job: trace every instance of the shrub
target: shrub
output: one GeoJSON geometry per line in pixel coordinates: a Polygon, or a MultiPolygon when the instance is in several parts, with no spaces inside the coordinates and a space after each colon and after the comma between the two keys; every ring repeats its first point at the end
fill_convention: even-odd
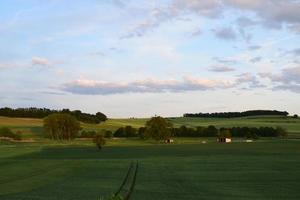
{"type": "Polygon", "coordinates": [[[104,131],[104,137],[107,138],[112,138],[113,136],[113,135],[112,131],[108,130],[104,130],[103,133],[104,131]]]}
{"type": "Polygon", "coordinates": [[[0,128],[0,137],[5,137],[10,138],[16,140],[21,140],[21,132],[19,131],[16,132],[18,133],[15,133],[12,131],[7,127],[4,127],[0,128]]]}
{"type": "Polygon", "coordinates": [[[104,136],[101,134],[99,134],[95,136],[93,140],[93,141],[94,142],[100,151],[102,148],[106,143],[104,136]]]}
{"type": "Polygon", "coordinates": [[[81,131],[78,137],[83,138],[93,138],[97,135],[96,131],[88,131],[82,130],[84,131],[81,131]]]}

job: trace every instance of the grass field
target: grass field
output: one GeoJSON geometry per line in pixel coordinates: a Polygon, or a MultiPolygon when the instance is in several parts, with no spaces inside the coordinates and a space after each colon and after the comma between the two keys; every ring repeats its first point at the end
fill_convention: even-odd
{"type": "Polygon", "coordinates": [[[113,143],[100,152],[89,143],[52,145],[26,144],[0,145],[0,200],[30,200],[41,199],[45,200],[72,199],[97,199],[101,196],[106,197],[115,192],[122,182],[130,162],[138,159],[140,166],[132,199],[142,200],[165,199],[175,200],[186,199],[300,199],[300,141],[278,140],[261,141],[254,143],[243,143],[219,144],[212,142],[205,144],[195,141],[191,144],[186,143],[167,145],[158,144],[136,145],[134,141],[129,140],[125,146],[113,143]]]}
{"type": "MultiPolygon", "coordinates": [[[[145,141],[138,139],[109,139],[107,145],[100,153],[90,140],[82,140],[78,139],[70,142],[56,142],[43,138],[42,120],[34,119],[19,119],[0,117],[0,126],[7,126],[15,130],[21,130],[26,138],[33,138],[35,142],[21,143],[0,142],[0,200],[80,200],[96,200],[102,197],[107,197],[116,192],[123,180],[131,161],[139,161],[139,167],[135,189],[131,199],[136,200],[150,200],[157,199],[161,200],[204,199],[255,199],[259,200],[278,199],[300,199],[300,139],[290,139],[300,135],[300,119],[271,117],[224,119],[201,119],[177,118],[171,119],[175,126],[186,125],[191,127],[212,125],[229,127],[236,126],[281,126],[287,129],[292,137],[285,139],[261,139],[252,143],[246,143],[238,141],[230,144],[218,144],[214,138],[175,138],[175,144],[163,144],[152,141],[145,141]],[[202,144],[204,139],[207,144],[202,144]]],[[[147,119],[112,119],[100,125],[91,125],[83,124],[84,129],[105,129],[114,130],[120,126],[131,125],[137,128],[144,125],[147,119]]]]}

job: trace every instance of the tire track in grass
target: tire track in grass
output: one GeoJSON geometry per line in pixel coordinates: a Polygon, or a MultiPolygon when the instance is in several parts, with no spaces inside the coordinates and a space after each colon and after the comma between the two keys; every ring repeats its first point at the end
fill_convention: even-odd
{"type": "Polygon", "coordinates": [[[134,189],[136,181],[138,170],[138,165],[139,167],[138,161],[134,162],[131,162],[130,166],[124,179],[120,187],[114,195],[115,197],[120,196],[125,200],[129,200],[134,189]]]}

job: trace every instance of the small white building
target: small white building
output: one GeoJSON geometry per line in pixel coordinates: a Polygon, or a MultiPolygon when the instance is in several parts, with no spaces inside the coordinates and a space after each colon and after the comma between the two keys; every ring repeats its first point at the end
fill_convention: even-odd
{"type": "Polygon", "coordinates": [[[223,143],[228,143],[232,142],[231,138],[221,137],[219,137],[218,140],[218,142],[223,143]]]}
{"type": "Polygon", "coordinates": [[[165,143],[173,143],[174,142],[173,139],[169,139],[165,140],[165,143]]]}

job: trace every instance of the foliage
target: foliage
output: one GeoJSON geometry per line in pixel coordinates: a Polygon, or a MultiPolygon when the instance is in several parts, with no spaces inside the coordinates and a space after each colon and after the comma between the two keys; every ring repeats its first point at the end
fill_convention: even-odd
{"type": "Polygon", "coordinates": [[[31,118],[42,118],[46,117],[51,114],[60,113],[70,114],[70,115],[74,116],[78,120],[85,123],[90,123],[97,124],[103,121],[107,121],[107,117],[102,113],[98,111],[95,115],[81,112],[80,110],[71,111],[68,109],[56,110],[52,110],[45,108],[33,108],[35,107],[29,108],[20,108],[14,109],[6,107],[4,108],[0,108],[0,116],[14,117],[31,118]]]}
{"type": "Polygon", "coordinates": [[[231,134],[230,129],[226,128],[221,128],[219,132],[219,137],[222,138],[230,138],[231,136],[231,134]]]}
{"type": "Polygon", "coordinates": [[[137,135],[137,130],[131,126],[125,126],[127,127],[122,127],[117,129],[114,134],[114,137],[136,137],[137,135]]]}
{"type": "Polygon", "coordinates": [[[172,128],[171,131],[173,136],[178,137],[216,137],[218,134],[218,130],[215,126],[201,127],[197,127],[196,129],[184,126],[183,124],[181,127],[177,128],[172,128]]]}
{"type": "Polygon", "coordinates": [[[146,127],[140,127],[138,130],[138,136],[142,139],[147,139],[146,136],[146,127]]]}
{"type": "Polygon", "coordinates": [[[15,133],[12,131],[7,127],[3,127],[1,128],[0,129],[0,137],[5,137],[10,138],[16,140],[21,140],[21,133],[22,132],[18,131],[15,133]]]}
{"type": "Polygon", "coordinates": [[[81,138],[94,138],[97,134],[97,132],[93,130],[83,130],[79,133],[78,137],[81,138]]]}
{"type": "Polygon", "coordinates": [[[260,137],[286,137],[288,132],[284,129],[280,127],[275,128],[271,127],[261,127],[257,128],[253,127],[249,128],[250,127],[241,127],[223,128],[223,127],[218,130],[216,127],[211,125],[212,126],[204,127],[191,128],[184,126],[182,126],[178,128],[173,128],[171,129],[172,133],[173,136],[178,137],[215,137],[219,135],[219,137],[241,137],[257,139],[260,137]]]}
{"type": "Polygon", "coordinates": [[[182,116],[187,117],[194,117],[211,118],[226,118],[243,117],[256,116],[269,115],[273,115],[288,116],[289,113],[285,111],[267,110],[249,110],[251,111],[239,112],[231,112],[213,113],[197,113],[193,114],[191,113],[187,113],[182,116]]]}
{"type": "Polygon", "coordinates": [[[104,134],[104,137],[107,138],[112,138],[113,136],[113,135],[112,131],[108,130],[103,130],[104,134]]]}
{"type": "Polygon", "coordinates": [[[157,116],[159,117],[152,117],[147,123],[146,121],[146,126],[145,137],[147,138],[151,138],[158,141],[161,140],[165,140],[170,138],[171,137],[171,133],[170,129],[172,128],[172,124],[165,119],[161,117],[157,116]]]}
{"type": "Polygon", "coordinates": [[[80,124],[76,119],[76,118],[68,114],[52,114],[50,115],[44,119],[44,127],[45,131],[48,135],[47,136],[55,140],[67,140],[74,139],[77,135],[80,129],[81,129],[80,124]]]}
{"type": "Polygon", "coordinates": [[[93,142],[95,143],[99,150],[103,149],[102,148],[106,143],[106,141],[103,135],[102,134],[98,134],[94,137],[93,142]]]}

